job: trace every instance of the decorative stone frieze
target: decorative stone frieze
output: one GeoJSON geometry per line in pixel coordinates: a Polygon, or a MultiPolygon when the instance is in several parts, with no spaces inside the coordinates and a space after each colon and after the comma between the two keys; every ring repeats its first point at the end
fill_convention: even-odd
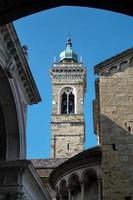
{"type": "Polygon", "coordinates": [[[95,65],[94,70],[96,75],[97,74],[101,76],[104,76],[113,75],[113,74],[118,72],[122,72],[128,68],[128,67],[132,67],[133,65],[132,66],[133,60],[133,48],[127,50],[126,51],[119,54],[104,61],[99,64],[95,65]]]}
{"type": "Polygon", "coordinates": [[[13,58],[7,63],[7,65],[6,69],[10,79],[11,77],[12,79],[12,72],[15,70],[19,77],[22,82],[25,92],[26,92],[29,99],[30,104],[39,103],[37,102],[41,101],[41,97],[40,96],[37,88],[32,75],[26,59],[25,55],[15,31],[14,26],[13,28],[12,24],[7,24],[7,25],[0,27],[0,31],[3,36],[3,39],[9,55],[9,58],[13,58]]]}
{"type": "Polygon", "coordinates": [[[76,126],[79,126],[84,125],[84,122],[51,122],[51,127],[57,127],[55,126],[60,127],[76,126]]]}

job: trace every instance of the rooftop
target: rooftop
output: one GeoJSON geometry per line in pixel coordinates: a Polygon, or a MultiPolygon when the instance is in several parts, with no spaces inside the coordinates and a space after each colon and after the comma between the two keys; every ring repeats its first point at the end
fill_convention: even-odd
{"type": "Polygon", "coordinates": [[[60,53],[60,58],[59,62],[65,61],[68,62],[72,61],[77,62],[78,62],[78,58],[77,54],[73,51],[72,47],[72,43],[71,38],[68,38],[66,44],[66,49],[60,53]]]}

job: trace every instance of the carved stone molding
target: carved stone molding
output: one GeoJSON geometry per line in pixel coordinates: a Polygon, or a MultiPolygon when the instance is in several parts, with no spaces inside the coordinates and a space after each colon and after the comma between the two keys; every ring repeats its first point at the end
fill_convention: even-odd
{"type": "Polygon", "coordinates": [[[7,77],[12,78],[12,71],[15,70],[18,74],[25,90],[30,101],[30,104],[39,103],[37,102],[41,101],[41,97],[40,96],[37,88],[32,75],[26,59],[25,55],[15,31],[15,30],[12,24],[7,24],[7,25],[0,27],[0,31],[3,36],[4,41],[6,45],[8,52],[10,56],[9,62],[7,62],[7,66],[6,69],[9,76],[7,77]]]}
{"type": "Polygon", "coordinates": [[[110,58],[94,66],[94,68],[95,74],[107,76],[111,74],[111,75],[115,73],[123,71],[129,67],[133,67],[133,48],[131,48],[110,58]]]}

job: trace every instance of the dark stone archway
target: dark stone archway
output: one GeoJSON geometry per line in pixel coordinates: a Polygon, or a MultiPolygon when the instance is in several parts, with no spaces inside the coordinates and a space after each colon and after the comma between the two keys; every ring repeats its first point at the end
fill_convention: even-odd
{"type": "Polygon", "coordinates": [[[11,0],[0,0],[0,25],[2,25],[8,23],[12,21],[23,17],[40,11],[45,10],[56,7],[63,6],[76,6],[87,7],[103,9],[113,11],[120,13],[122,13],[128,15],[133,16],[133,1],[131,0],[75,0],[49,0],[11,0]]]}

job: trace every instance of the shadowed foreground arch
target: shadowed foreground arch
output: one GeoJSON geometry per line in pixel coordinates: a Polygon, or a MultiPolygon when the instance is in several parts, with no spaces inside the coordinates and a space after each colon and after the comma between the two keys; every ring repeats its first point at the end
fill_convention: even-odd
{"type": "Polygon", "coordinates": [[[78,1],[73,0],[69,1],[70,0],[55,0],[57,1],[49,0],[24,0],[26,1],[22,0],[0,0],[0,16],[1,20],[0,21],[0,25],[2,25],[8,23],[12,21],[23,17],[40,11],[45,10],[56,7],[63,6],[76,6],[87,7],[103,9],[113,11],[120,13],[126,14],[132,16],[133,16],[133,1],[131,0],[76,0],[78,1]]]}

